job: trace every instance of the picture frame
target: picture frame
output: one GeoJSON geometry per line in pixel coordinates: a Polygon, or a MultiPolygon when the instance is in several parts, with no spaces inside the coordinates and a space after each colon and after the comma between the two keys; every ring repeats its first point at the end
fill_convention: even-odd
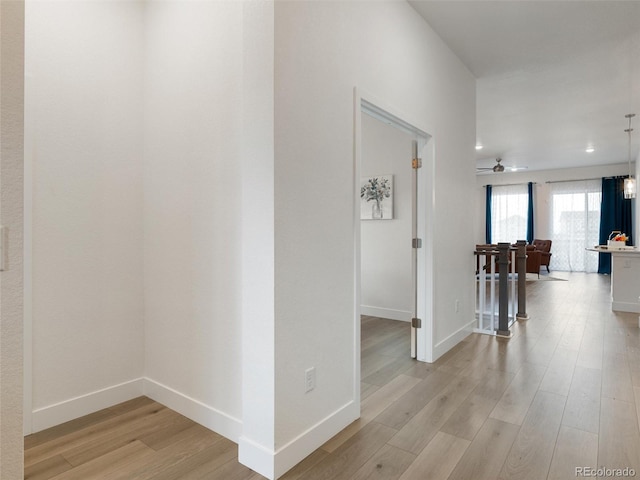
{"type": "Polygon", "coordinates": [[[360,189],[361,204],[360,215],[361,220],[389,220],[393,219],[393,199],[394,195],[393,178],[393,174],[386,174],[382,175],[374,175],[366,176],[361,178],[360,189]]]}

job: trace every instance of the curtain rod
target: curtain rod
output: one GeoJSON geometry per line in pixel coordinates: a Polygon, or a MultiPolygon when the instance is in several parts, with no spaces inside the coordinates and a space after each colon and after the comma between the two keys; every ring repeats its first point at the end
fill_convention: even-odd
{"type": "Polygon", "coordinates": [[[627,175],[622,175],[618,176],[614,176],[602,177],[583,179],[566,180],[548,181],[544,182],[548,184],[559,183],[574,182],[581,181],[585,181],[600,180],[604,178],[606,179],[625,178],[629,176],[627,175]]]}
{"type": "Polygon", "coordinates": [[[513,186],[528,185],[528,183],[537,184],[537,182],[526,182],[524,183],[503,184],[491,184],[483,185],[483,187],[488,187],[486,186],[490,185],[493,187],[509,186],[513,186]]]}

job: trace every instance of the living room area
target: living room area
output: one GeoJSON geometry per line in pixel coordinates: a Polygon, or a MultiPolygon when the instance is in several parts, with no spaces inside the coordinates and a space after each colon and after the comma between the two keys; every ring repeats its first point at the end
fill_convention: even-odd
{"type": "MultiPolygon", "coordinates": [[[[605,244],[612,231],[619,231],[627,235],[626,245],[634,246],[637,233],[637,212],[635,199],[624,199],[620,188],[616,187],[617,202],[612,208],[608,202],[603,209],[602,182],[621,184],[629,166],[623,164],[589,167],[484,175],[477,175],[475,236],[477,245],[505,242],[513,244],[518,240],[526,240],[534,252],[540,251],[540,275],[563,276],[559,272],[610,273],[605,261],[599,260],[599,254],[586,249],[605,244]]],[[[528,264],[527,273],[537,273],[537,258],[528,264]]]]}

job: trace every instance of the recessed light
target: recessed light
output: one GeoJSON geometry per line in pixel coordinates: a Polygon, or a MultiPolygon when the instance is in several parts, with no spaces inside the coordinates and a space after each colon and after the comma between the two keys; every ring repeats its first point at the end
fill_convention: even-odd
{"type": "Polygon", "coordinates": [[[585,153],[593,153],[595,150],[596,149],[592,146],[588,146],[585,151],[587,152],[585,153]]]}
{"type": "Polygon", "coordinates": [[[475,148],[476,150],[480,150],[484,147],[480,144],[476,144],[475,148]]]}

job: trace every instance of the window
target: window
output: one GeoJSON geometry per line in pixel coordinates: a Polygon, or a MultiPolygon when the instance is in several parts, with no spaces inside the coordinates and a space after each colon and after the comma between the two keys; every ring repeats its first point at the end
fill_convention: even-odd
{"type": "Polygon", "coordinates": [[[502,186],[493,186],[491,194],[492,198],[491,213],[491,241],[494,243],[503,242],[514,243],[518,240],[525,240],[527,233],[528,205],[528,193],[527,184],[522,185],[502,186]]]}
{"type": "Polygon", "coordinates": [[[586,180],[584,181],[562,182],[550,184],[552,230],[551,235],[553,255],[550,260],[552,269],[563,271],[573,271],[596,272],[598,268],[598,255],[584,249],[599,244],[600,209],[601,199],[601,180],[586,180]]]}

